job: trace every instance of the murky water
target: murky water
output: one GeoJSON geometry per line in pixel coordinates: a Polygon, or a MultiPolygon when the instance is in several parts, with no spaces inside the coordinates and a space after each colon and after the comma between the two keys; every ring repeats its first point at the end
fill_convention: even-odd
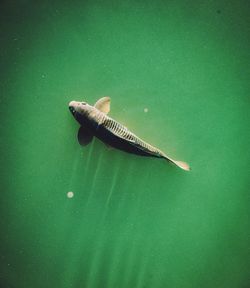
{"type": "Polygon", "coordinates": [[[249,33],[248,28],[249,10],[241,0],[231,4],[226,1],[210,1],[205,4],[189,1],[163,1],[83,2],[79,1],[67,2],[4,1],[0,10],[1,108],[1,218],[1,262],[0,287],[65,288],[74,287],[248,287],[249,281],[249,167],[249,33]],[[111,97],[111,117],[130,128],[136,134],[172,157],[190,163],[192,171],[187,173],[159,159],[144,158],[108,148],[98,140],[83,148],[77,142],[78,125],[68,110],[68,101],[83,100],[93,105],[97,99],[107,95],[111,97]]]}

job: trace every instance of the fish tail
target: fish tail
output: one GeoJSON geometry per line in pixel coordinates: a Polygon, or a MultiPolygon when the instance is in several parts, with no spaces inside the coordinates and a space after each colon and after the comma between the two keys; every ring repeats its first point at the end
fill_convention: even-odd
{"type": "Polygon", "coordinates": [[[171,162],[180,168],[186,171],[190,171],[190,167],[188,163],[181,161],[174,160],[170,158],[164,154],[163,157],[165,159],[170,162],[171,162]]]}

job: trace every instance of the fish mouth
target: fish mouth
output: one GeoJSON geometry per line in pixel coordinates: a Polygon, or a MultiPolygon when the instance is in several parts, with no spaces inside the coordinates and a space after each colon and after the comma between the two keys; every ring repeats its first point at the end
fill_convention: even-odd
{"type": "Polygon", "coordinates": [[[69,109],[72,113],[73,115],[75,112],[75,106],[76,102],[75,101],[71,101],[70,103],[69,101],[69,109]]]}
{"type": "Polygon", "coordinates": [[[75,111],[74,107],[70,106],[69,105],[69,109],[74,115],[75,111]]]}

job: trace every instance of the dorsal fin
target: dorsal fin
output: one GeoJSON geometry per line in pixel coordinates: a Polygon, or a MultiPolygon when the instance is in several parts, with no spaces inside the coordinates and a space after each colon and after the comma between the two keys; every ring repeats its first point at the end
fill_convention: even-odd
{"type": "Polygon", "coordinates": [[[98,100],[95,104],[94,107],[101,111],[102,112],[106,114],[108,114],[110,110],[110,97],[106,97],[108,96],[104,97],[103,97],[98,100]]]}

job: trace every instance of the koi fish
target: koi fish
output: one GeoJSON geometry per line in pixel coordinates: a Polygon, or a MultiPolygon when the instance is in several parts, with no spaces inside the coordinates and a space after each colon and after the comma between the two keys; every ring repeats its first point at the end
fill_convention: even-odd
{"type": "Polygon", "coordinates": [[[143,156],[148,156],[160,158],[163,158],[188,172],[190,169],[189,165],[185,162],[173,160],[163,152],[157,148],[149,144],[141,139],[133,133],[126,127],[116,121],[107,115],[110,110],[110,97],[103,97],[96,102],[93,107],[85,102],[71,101],[69,104],[69,109],[75,118],[79,123],[81,125],[78,132],[78,140],[81,145],[86,145],[90,143],[95,135],[96,137],[108,145],[121,150],[131,153],[143,156]]]}

